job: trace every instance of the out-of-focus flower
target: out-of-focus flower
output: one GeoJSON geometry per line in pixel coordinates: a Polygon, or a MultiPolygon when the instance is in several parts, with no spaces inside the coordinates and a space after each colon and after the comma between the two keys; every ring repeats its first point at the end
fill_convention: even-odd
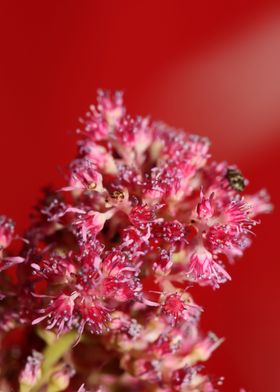
{"type": "Polygon", "coordinates": [[[0,216],[0,251],[3,249],[7,248],[11,243],[14,235],[14,224],[12,220],[4,216],[0,216]]]}
{"type": "Polygon", "coordinates": [[[41,376],[41,363],[43,359],[43,355],[37,351],[33,350],[32,355],[28,356],[26,364],[24,368],[21,372],[19,376],[20,385],[21,384],[29,386],[34,386],[41,376]]]}

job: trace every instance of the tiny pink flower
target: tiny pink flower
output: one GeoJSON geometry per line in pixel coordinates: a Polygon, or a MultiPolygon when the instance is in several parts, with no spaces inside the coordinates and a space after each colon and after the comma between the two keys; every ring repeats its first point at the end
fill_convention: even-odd
{"type": "MultiPolygon", "coordinates": [[[[191,317],[191,313],[192,307],[194,307],[195,306],[190,303],[188,303],[182,294],[176,293],[171,293],[173,294],[168,294],[165,298],[163,304],[162,302],[161,308],[162,312],[170,319],[172,325],[175,325],[177,321],[187,320],[191,317]]],[[[199,310],[198,306],[196,310],[199,310]]]]}
{"type": "Polygon", "coordinates": [[[51,379],[51,383],[53,387],[58,389],[56,390],[60,390],[62,391],[66,389],[69,385],[72,377],[75,375],[75,371],[73,367],[67,364],[66,364],[52,374],[51,379]]]}
{"type": "Polygon", "coordinates": [[[77,304],[77,308],[80,316],[80,320],[78,326],[78,330],[80,337],[84,330],[85,326],[87,326],[90,332],[96,334],[100,334],[105,332],[108,328],[108,324],[110,320],[110,313],[99,301],[95,301],[93,297],[87,296],[83,296],[85,297],[80,297],[77,304]]]}
{"type": "Polygon", "coordinates": [[[100,90],[99,89],[97,98],[98,102],[97,107],[93,105],[90,107],[90,111],[86,114],[86,118],[81,120],[81,122],[84,126],[84,130],[87,135],[91,138],[96,141],[105,140],[109,137],[111,132],[120,124],[120,120],[124,117],[125,113],[125,109],[123,105],[122,93],[118,91],[115,95],[111,95],[107,92],[100,90]]]}
{"type": "Polygon", "coordinates": [[[93,236],[94,237],[102,230],[106,221],[112,217],[115,211],[112,209],[102,213],[97,211],[90,211],[86,212],[81,210],[77,218],[72,222],[79,231],[81,233],[81,237],[84,242],[89,238],[93,236]]]}
{"type": "Polygon", "coordinates": [[[135,226],[140,225],[143,223],[148,223],[156,219],[156,213],[155,208],[152,208],[147,205],[139,205],[141,206],[136,206],[132,208],[129,214],[129,218],[130,220],[135,226]]]}
{"type": "Polygon", "coordinates": [[[211,193],[210,197],[208,198],[205,197],[201,191],[200,200],[200,202],[197,207],[197,214],[199,218],[199,219],[203,219],[207,220],[207,219],[212,217],[214,213],[214,209],[212,201],[214,197],[214,193],[211,193]]]}
{"type": "Polygon", "coordinates": [[[224,340],[223,338],[219,338],[213,333],[211,332],[210,331],[206,337],[199,340],[195,345],[193,351],[193,355],[197,357],[200,361],[205,361],[209,359],[212,353],[224,340]]]}
{"type": "Polygon", "coordinates": [[[102,179],[102,175],[97,171],[92,163],[88,160],[77,160],[72,163],[71,168],[71,173],[70,186],[64,187],[60,191],[81,191],[83,190],[90,191],[103,192],[102,179]]]}
{"type": "Polygon", "coordinates": [[[41,364],[43,359],[43,355],[40,352],[33,350],[32,355],[28,356],[26,364],[24,368],[21,372],[19,376],[19,380],[21,384],[31,387],[35,385],[40,378],[41,376],[41,364]]]}
{"type": "Polygon", "coordinates": [[[171,271],[173,264],[170,252],[164,249],[163,248],[160,252],[160,254],[156,256],[156,259],[153,264],[153,269],[157,274],[161,274],[163,275],[167,274],[171,271]]]}
{"type": "Polygon", "coordinates": [[[273,210],[273,206],[270,201],[270,197],[265,189],[263,189],[257,193],[253,195],[246,195],[245,198],[246,202],[251,206],[250,215],[253,218],[258,215],[263,214],[269,213],[273,210]]]}
{"type": "Polygon", "coordinates": [[[6,248],[10,245],[14,237],[14,228],[15,226],[12,220],[4,216],[0,216],[0,253],[1,255],[1,251],[6,248]]]}
{"type": "Polygon", "coordinates": [[[186,271],[188,276],[193,279],[199,282],[203,283],[207,283],[207,282],[211,283],[215,287],[219,287],[219,284],[224,282],[227,280],[231,280],[230,276],[225,270],[218,262],[214,261],[213,257],[207,250],[200,249],[191,255],[189,263],[186,271]]]}
{"type": "Polygon", "coordinates": [[[73,313],[75,305],[75,301],[78,295],[75,291],[70,295],[62,294],[55,298],[51,300],[49,306],[46,308],[41,310],[40,313],[43,313],[43,316],[38,317],[37,319],[33,320],[32,324],[34,325],[39,323],[46,319],[48,320],[47,329],[51,329],[57,327],[59,335],[64,332],[70,329],[72,325],[73,317],[73,313]]]}
{"type": "MultiPolygon", "coordinates": [[[[81,142],[79,146],[81,155],[87,157],[88,161],[93,165],[91,166],[95,168],[99,171],[104,171],[105,174],[117,174],[117,167],[113,157],[110,151],[103,146],[98,144],[91,140],[86,139],[81,142]]],[[[96,180],[97,185],[95,189],[101,188],[101,187],[96,180]]],[[[101,175],[99,181],[101,184],[101,175]]]]}

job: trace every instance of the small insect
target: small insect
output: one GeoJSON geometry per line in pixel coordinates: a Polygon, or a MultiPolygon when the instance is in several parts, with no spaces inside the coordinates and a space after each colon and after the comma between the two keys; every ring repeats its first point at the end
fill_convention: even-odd
{"type": "Polygon", "coordinates": [[[229,168],[227,171],[226,176],[226,177],[230,184],[233,189],[239,192],[241,192],[244,190],[245,186],[245,180],[242,174],[238,170],[229,168]]]}
{"type": "Polygon", "coordinates": [[[123,191],[121,190],[116,190],[110,195],[111,197],[111,198],[116,200],[121,201],[125,198],[125,195],[123,191]]]}

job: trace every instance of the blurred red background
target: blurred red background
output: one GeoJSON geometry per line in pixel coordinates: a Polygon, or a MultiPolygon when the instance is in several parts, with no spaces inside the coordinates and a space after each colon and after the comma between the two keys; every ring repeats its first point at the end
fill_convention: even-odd
{"type": "Polygon", "coordinates": [[[280,344],[279,281],[278,221],[277,201],[280,191],[279,174],[280,118],[280,11],[279,2],[263,1],[192,2],[188,1],[81,1],[61,0],[44,2],[3,1],[1,5],[1,44],[0,85],[1,150],[0,157],[1,177],[0,210],[17,221],[19,230],[27,226],[29,210],[37,199],[44,184],[62,184],[61,169],[74,157],[77,120],[94,100],[97,87],[124,90],[128,109],[134,114],[147,114],[193,132],[209,136],[213,143],[212,152],[215,158],[238,164],[246,177],[251,179],[251,191],[264,186],[269,190],[276,208],[272,216],[264,216],[253,245],[242,261],[230,269],[234,281],[214,292],[208,289],[194,290],[195,300],[206,308],[202,322],[204,330],[210,329],[227,338],[208,364],[209,372],[215,376],[225,376],[224,392],[238,391],[242,386],[249,392],[280,391],[280,380],[278,376],[280,344]]]}

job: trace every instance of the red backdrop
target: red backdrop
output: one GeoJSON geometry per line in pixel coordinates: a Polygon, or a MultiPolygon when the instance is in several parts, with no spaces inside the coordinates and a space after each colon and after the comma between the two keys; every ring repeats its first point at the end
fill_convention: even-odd
{"type": "Polygon", "coordinates": [[[40,194],[40,187],[50,183],[58,184],[62,182],[61,170],[75,153],[75,129],[78,125],[77,119],[95,99],[97,87],[125,90],[128,109],[133,113],[148,114],[196,133],[207,135],[213,140],[212,153],[217,158],[236,162],[251,181],[253,191],[265,185],[271,194],[276,208],[274,214],[263,218],[253,245],[242,260],[230,270],[234,281],[215,292],[205,288],[194,291],[195,299],[206,307],[202,328],[214,330],[219,336],[226,336],[226,341],[209,362],[209,371],[214,375],[226,377],[224,391],[238,391],[239,386],[255,392],[280,391],[278,372],[280,344],[279,281],[278,221],[277,200],[279,195],[280,87],[280,8],[271,1],[194,2],[190,1],[91,1],[51,0],[47,2],[27,1],[2,1],[0,32],[1,39],[0,86],[1,151],[0,156],[1,179],[0,210],[17,220],[19,230],[27,226],[28,212],[40,194]]]}

